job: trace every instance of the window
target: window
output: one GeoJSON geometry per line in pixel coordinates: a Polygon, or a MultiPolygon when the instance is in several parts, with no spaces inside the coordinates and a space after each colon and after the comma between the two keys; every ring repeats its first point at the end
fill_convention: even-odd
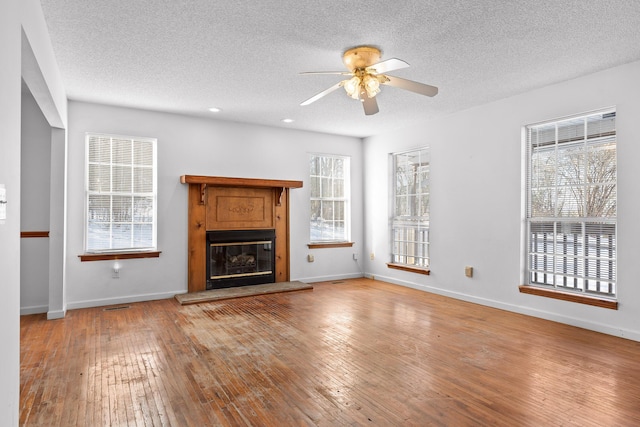
{"type": "Polygon", "coordinates": [[[608,110],[588,115],[534,125],[526,126],[526,151],[527,155],[526,184],[527,270],[528,284],[612,299],[616,294],[616,260],[617,244],[616,231],[617,179],[615,110],[608,110]]]}
{"type": "Polygon", "coordinates": [[[85,252],[137,251],[156,250],[156,139],[125,137],[96,134],[87,134],[86,139],[86,178],[86,213],[85,252]]]}
{"type": "Polygon", "coordinates": [[[349,218],[350,218],[349,206],[350,194],[350,161],[349,157],[313,154],[310,157],[310,180],[311,184],[310,237],[312,243],[348,242],[350,238],[349,218]]]}
{"type": "Polygon", "coordinates": [[[391,243],[392,263],[421,268],[429,268],[429,181],[430,169],[428,148],[423,148],[417,150],[400,153],[392,154],[393,198],[393,212],[391,220],[391,243]]]}

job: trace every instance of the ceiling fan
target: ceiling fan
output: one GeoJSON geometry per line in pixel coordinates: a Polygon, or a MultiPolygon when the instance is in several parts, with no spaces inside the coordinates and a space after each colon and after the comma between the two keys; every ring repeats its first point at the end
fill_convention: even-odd
{"type": "Polygon", "coordinates": [[[304,72],[300,74],[329,74],[342,75],[351,77],[341,81],[301,103],[300,106],[307,106],[343,86],[350,98],[362,100],[365,115],[372,115],[378,113],[379,109],[375,97],[380,91],[380,85],[396,87],[414,92],[423,95],[433,97],[438,93],[438,88],[425,84],[384,74],[391,71],[409,67],[408,63],[395,57],[381,62],[381,50],[372,46],[359,46],[346,50],[343,54],[343,61],[349,72],[334,71],[320,72],[304,72]]]}

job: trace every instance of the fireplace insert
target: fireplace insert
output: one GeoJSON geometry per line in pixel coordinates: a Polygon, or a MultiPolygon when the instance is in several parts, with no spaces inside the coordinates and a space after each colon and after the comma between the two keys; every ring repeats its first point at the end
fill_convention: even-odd
{"type": "Polygon", "coordinates": [[[258,230],[241,230],[207,231],[207,272],[206,290],[231,287],[270,283],[275,282],[275,229],[262,229],[258,230]]]}

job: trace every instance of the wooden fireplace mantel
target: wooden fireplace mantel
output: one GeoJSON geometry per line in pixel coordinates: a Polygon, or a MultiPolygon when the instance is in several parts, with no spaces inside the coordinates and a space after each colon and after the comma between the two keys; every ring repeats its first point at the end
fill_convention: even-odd
{"type": "Polygon", "coordinates": [[[259,179],[253,178],[243,178],[225,177],[211,176],[189,175],[182,175],[180,178],[181,183],[186,184],[201,184],[219,186],[246,187],[260,187],[283,188],[301,188],[303,184],[302,181],[284,180],[259,179]]]}
{"type": "Polygon", "coordinates": [[[289,282],[289,261],[290,257],[289,240],[289,189],[302,187],[302,181],[260,179],[191,175],[182,175],[179,182],[189,185],[188,200],[188,292],[195,292],[206,290],[206,232],[215,230],[256,229],[274,229],[276,234],[275,254],[276,258],[276,282],[289,282]]]}

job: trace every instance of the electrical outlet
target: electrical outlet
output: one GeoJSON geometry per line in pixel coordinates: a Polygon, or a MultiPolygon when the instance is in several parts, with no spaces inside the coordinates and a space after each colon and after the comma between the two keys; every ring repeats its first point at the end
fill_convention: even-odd
{"type": "Polygon", "coordinates": [[[308,254],[307,259],[309,263],[314,262],[314,255],[310,254],[308,254]]]}
{"type": "Polygon", "coordinates": [[[353,260],[356,261],[358,260],[358,256],[357,253],[353,253],[353,260]]]}
{"type": "Polygon", "coordinates": [[[473,267],[469,266],[466,266],[465,269],[465,276],[471,278],[473,275],[473,267]]]}
{"type": "Polygon", "coordinates": [[[370,254],[370,260],[374,260],[375,259],[375,255],[372,251],[370,254]]]}
{"type": "Polygon", "coordinates": [[[119,269],[117,268],[113,268],[112,273],[112,278],[115,279],[119,279],[119,269]]]}

